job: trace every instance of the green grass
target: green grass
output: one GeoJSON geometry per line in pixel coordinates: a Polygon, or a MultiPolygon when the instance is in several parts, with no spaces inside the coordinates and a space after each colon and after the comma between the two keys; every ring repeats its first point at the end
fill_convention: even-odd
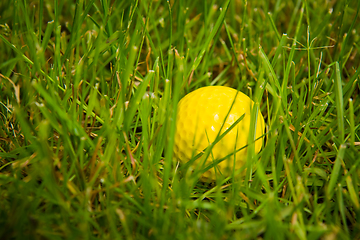
{"type": "Polygon", "coordinates": [[[73,1],[11,1],[0,2],[0,239],[360,239],[360,85],[359,81],[360,65],[360,2],[347,0],[329,1],[240,0],[170,1],[160,0],[132,1],[83,0],[73,1]],[[266,143],[259,155],[249,154],[248,160],[260,159],[254,172],[249,167],[244,178],[221,179],[215,183],[202,183],[196,175],[184,174],[187,166],[179,165],[173,158],[173,150],[177,102],[187,93],[205,85],[224,85],[241,90],[258,103],[266,121],[266,143]]]}

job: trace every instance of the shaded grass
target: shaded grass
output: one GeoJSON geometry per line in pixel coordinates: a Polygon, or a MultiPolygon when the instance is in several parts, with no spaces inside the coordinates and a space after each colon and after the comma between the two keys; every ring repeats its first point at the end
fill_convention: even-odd
{"type": "Polygon", "coordinates": [[[360,3],[345,0],[325,3],[318,1],[178,1],[58,1],[51,3],[40,1],[11,1],[1,3],[0,109],[2,122],[0,132],[0,236],[12,239],[67,238],[104,239],[124,238],[129,239],[217,239],[221,238],[248,239],[315,239],[324,238],[359,239],[359,155],[360,129],[358,14],[360,3]],[[244,178],[231,177],[220,179],[215,183],[202,183],[197,176],[186,175],[186,166],[180,166],[173,158],[176,106],[180,98],[190,91],[206,85],[226,85],[243,91],[255,101],[266,119],[266,143],[259,155],[249,154],[248,159],[256,162],[256,172],[248,167],[244,178]]]}

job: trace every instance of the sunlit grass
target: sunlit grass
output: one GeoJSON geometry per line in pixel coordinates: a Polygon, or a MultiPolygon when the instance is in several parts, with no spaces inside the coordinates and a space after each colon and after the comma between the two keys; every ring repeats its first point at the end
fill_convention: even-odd
{"type": "Polygon", "coordinates": [[[359,215],[360,149],[359,49],[359,1],[242,1],[238,0],[216,1],[75,1],[39,1],[3,1],[0,6],[0,172],[0,239],[7,239],[233,239],[360,239],[359,215]],[[191,176],[187,165],[180,165],[173,157],[173,151],[177,102],[187,93],[206,85],[225,85],[242,91],[257,103],[266,121],[266,143],[258,155],[249,154],[244,177],[228,176],[211,183],[199,181],[201,169],[191,176]],[[256,162],[253,169],[251,160],[256,162]]]}

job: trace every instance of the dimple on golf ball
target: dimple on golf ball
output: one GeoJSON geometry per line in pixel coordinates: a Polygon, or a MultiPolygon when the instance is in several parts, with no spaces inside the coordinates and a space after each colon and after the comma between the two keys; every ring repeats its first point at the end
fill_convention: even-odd
{"type": "MultiPolygon", "coordinates": [[[[244,114],[244,118],[234,127],[218,142],[213,147],[205,165],[200,166],[207,166],[218,159],[227,158],[205,172],[202,176],[204,180],[216,180],[216,174],[220,174],[226,177],[246,164],[247,154],[247,147],[251,122],[256,118],[254,139],[259,139],[255,141],[255,153],[259,152],[263,143],[263,138],[259,138],[264,134],[265,122],[261,113],[258,109],[257,117],[251,117],[251,112],[254,105],[253,101],[245,94],[230,87],[218,86],[209,86],[200,88],[188,94],[180,100],[178,104],[174,153],[175,157],[182,163],[188,162],[195,156],[206,149],[210,144],[214,143],[216,137],[223,133],[230,127],[244,114]],[[241,150],[236,152],[239,148],[241,150]]],[[[200,163],[200,158],[194,161],[195,165],[200,163]]]]}

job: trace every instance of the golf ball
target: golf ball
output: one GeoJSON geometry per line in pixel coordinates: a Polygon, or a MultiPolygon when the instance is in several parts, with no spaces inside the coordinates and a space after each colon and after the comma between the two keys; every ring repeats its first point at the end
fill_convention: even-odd
{"type": "Polygon", "coordinates": [[[206,149],[210,144],[214,143],[216,137],[223,133],[243,115],[245,117],[234,127],[218,142],[213,147],[210,154],[205,163],[203,158],[199,158],[194,161],[194,166],[199,168],[208,166],[215,161],[221,159],[225,159],[212,167],[202,175],[202,179],[209,180],[215,180],[218,173],[225,177],[230,176],[231,173],[241,168],[245,164],[247,157],[247,149],[248,139],[251,122],[256,120],[255,127],[255,135],[253,139],[258,139],[255,142],[255,153],[259,152],[263,143],[263,138],[259,139],[264,133],[265,124],[263,116],[259,110],[256,117],[252,117],[251,113],[254,103],[247,95],[232,88],[221,86],[209,86],[200,88],[188,94],[180,100],[178,104],[174,153],[175,157],[182,163],[188,162],[195,156],[206,149]],[[239,148],[241,150],[236,152],[239,148]]]}

